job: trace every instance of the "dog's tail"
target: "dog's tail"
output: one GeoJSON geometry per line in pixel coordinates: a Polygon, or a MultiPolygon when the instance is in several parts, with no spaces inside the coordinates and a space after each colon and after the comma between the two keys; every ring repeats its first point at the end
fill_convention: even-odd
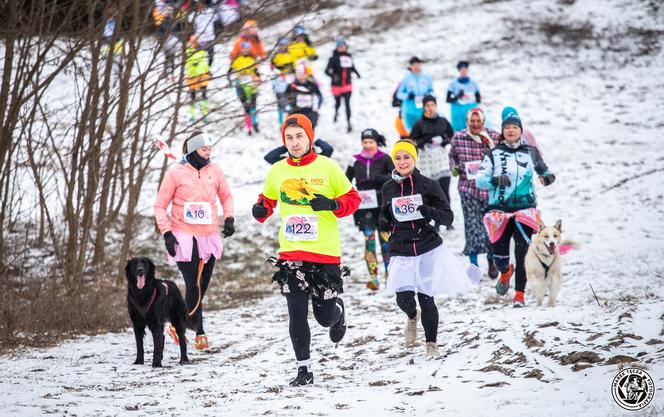
{"type": "Polygon", "coordinates": [[[571,250],[575,250],[579,248],[580,246],[578,243],[572,240],[563,240],[560,245],[559,248],[560,254],[563,255],[571,251],[571,250]]]}
{"type": "Polygon", "coordinates": [[[196,316],[192,316],[186,315],[185,322],[185,324],[188,329],[196,331],[198,328],[198,317],[196,316]]]}

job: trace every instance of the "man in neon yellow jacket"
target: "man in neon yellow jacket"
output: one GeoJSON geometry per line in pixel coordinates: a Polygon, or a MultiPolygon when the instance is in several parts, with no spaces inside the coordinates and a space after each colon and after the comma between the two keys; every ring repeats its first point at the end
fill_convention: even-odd
{"type": "Polygon", "coordinates": [[[298,375],[289,383],[294,386],[313,384],[313,374],[310,369],[310,330],[307,318],[309,296],[312,300],[314,317],[319,324],[329,328],[329,335],[332,342],[337,343],[344,337],[346,330],[345,309],[343,301],[338,295],[343,292],[343,277],[348,275],[346,267],[340,267],[341,244],[337,218],[348,216],[358,209],[361,199],[341,168],[336,162],[313,151],[314,131],[311,121],[303,114],[293,114],[286,119],[281,129],[282,140],[288,151],[289,157],[274,164],[268,173],[262,192],[251,212],[255,219],[262,223],[271,215],[279,202],[280,206],[281,226],[279,232],[279,257],[269,259],[279,270],[273,277],[273,281],[278,284],[287,301],[289,316],[289,332],[297,361],[298,375]]]}

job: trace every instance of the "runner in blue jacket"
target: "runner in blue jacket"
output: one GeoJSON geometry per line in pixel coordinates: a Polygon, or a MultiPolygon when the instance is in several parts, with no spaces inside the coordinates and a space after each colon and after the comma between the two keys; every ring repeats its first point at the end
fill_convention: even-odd
{"type": "Polygon", "coordinates": [[[401,109],[401,115],[406,129],[410,132],[415,124],[422,116],[424,110],[423,101],[424,96],[433,93],[433,84],[432,77],[428,74],[422,72],[421,64],[425,62],[414,56],[409,60],[409,72],[401,82],[396,95],[399,100],[402,100],[401,109]]]}

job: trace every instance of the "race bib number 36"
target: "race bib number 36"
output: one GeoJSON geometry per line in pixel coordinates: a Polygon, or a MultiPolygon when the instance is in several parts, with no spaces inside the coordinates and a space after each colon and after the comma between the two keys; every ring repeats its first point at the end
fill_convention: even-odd
{"type": "Polygon", "coordinates": [[[284,220],[284,233],[287,240],[292,241],[314,241],[318,240],[318,215],[292,215],[286,217],[284,220]]]}
{"type": "Polygon", "coordinates": [[[212,224],[212,213],[211,206],[209,202],[184,202],[184,219],[185,223],[190,224],[198,224],[207,225],[212,224]]]}
{"type": "Polygon", "coordinates": [[[424,218],[417,209],[419,206],[423,205],[423,202],[421,194],[414,194],[416,195],[397,197],[392,198],[392,209],[395,219],[400,222],[410,221],[424,218]]]}

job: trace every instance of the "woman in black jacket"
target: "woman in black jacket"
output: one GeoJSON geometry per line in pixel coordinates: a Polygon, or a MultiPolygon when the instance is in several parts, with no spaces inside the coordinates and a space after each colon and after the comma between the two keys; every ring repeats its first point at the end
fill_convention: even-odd
{"type": "Polygon", "coordinates": [[[335,99],[335,106],[334,123],[338,118],[338,112],[341,105],[341,100],[343,97],[345,105],[347,124],[347,133],[352,130],[350,120],[351,116],[350,99],[352,92],[352,73],[355,73],[359,79],[360,75],[356,69],[351,55],[348,51],[348,43],[342,38],[336,39],[336,48],[333,53],[333,55],[329,60],[325,72],[332,79],[331,87],[333,95],[335,99]]]}
{"type": "Polygon", "coordinates": [[[421,175],[415,167],[417,152],[414,142],[407,140],[400,140],[394,146],[392,152],[395,168],[392,178],[383,185],[380,221],[381,230],[388,230],[392,233],[389,240],[390,250],[389,278],[387,290],[396,294],[397,305],[408,315],[405,330],[406,345],[413,345],[417,336],[417,320],[420,315],[426,338],[426,357],[441,356],[436,344],[438,325],[438,311],[433,297],[445,293],[451,295],[465,292],[472,287],[466,272],[454,255],[443,244],[441,237],[430,223],[432,220],[444,225],[451,225],[454,217],[443,192],[438,182],[421,175]],[[415,297],[416,292],[422,313],[417,309],[415,297]]]}
{"type": "MultiPolygon", "coordinates": [[[[378,265],[376,251],[376,232],[378,228],[378,222],[381,200],[381,190],[384,183],[389,180],[394,169],[394,165],[389,155],[378,149],[386,145],[385,138],[374,129],[366,129],[361,133],[362,147],[362,152],[353,156],[346,171],[346,175],[351,182],[355,179],[356,186],[362,198],[362,202],[359,209],[353,214],[355,223],[363,234],[365,242],[365,259],[369,274],[368,288],[372,290],[379,290],[380,282],[378,276],[378,265]]],[[[387,280],[387,268],[389,263],[388,246],[389,233],[385,231],[379,231],[378,236],[381,248],[381,252],[385,269],[385,277],[387,280]]]]}

